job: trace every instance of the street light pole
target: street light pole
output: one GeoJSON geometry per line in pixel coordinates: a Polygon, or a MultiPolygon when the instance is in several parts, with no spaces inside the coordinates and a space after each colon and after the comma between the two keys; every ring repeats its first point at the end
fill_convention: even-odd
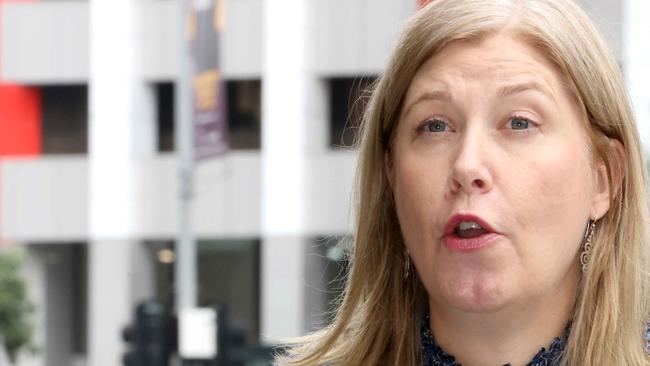
{"type": "Polygon", "coordinates": [[[196,287],[196,245],[191,226],[191,217],[193,197],[194,166],[193,157],[193,130],[191,112],[189,49],[186,35],[188,7],[188,0],[178,0],[177,52],[178,62],[175,95],[176,144],[179,181],[179,190],[177,215],[178,231],[176,250],[175,273],[176,308],[178,313],[183,309],[196,307],[197,292],[196,287]]]}

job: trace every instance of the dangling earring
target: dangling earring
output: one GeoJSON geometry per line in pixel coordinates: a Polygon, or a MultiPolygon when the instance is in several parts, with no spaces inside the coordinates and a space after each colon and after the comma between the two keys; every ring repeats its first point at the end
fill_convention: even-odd
{"type": "Polygon", "coordinates": [[[587,226],[585,233],[584,240],[583,249],[580,256],[580,260],[582,267],[582,272],[585,273],[589,262],[590,252],[592,244],[592,240],[594,231],[596,226],[595,224],[595,220],[589,220],[587,226]]]}
{"type": "Polygon", "coordinates": [[[410,270],[411,264],[410,255],[407,249],[405,247],[403,250],[403,279],[406,280],[409,278],[410,274],[410,270]]]}

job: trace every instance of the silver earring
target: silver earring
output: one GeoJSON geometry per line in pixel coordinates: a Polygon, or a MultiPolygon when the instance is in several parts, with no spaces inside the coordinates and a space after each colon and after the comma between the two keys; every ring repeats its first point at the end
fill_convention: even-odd
{"type": "Polygon", "coordinates": [[[410,274],[411,261],[409,252],[405,247],[403,250],[403,279],[406,280],[409,278],[410,274]]]}
{"type": "Polygon", "coordinates": [[[582,267],[582,272],[585,273],[589,262],[590,252],[592,245],[593,234],[596,226],[595,224],[595,220],[589,220],[587,226],[585,233],[584,240],[583,248],[580,256],[580,260],[582,267]]]}

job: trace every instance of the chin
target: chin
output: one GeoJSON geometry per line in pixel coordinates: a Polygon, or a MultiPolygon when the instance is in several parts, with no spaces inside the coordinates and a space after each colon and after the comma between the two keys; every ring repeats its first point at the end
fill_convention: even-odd
{"type": "Polygon", "coordinates": [[[493,277],[495,276],[459,276],[453,281],[447,281],[445,285],[440,287],[439,295],[442,301],[455,309],[463,311],[479,313],[488,313],[500,310],[513,300],[512,293],[507,289],[511,286],[493,277]]]}
{"type": "Polygon", "coordinates": [[[480,295],[465,296],[465,294],[458,295],[456,294],[451,294],[446,297],[446,302],[456,309],[464,312],[481,313],[492,313],[503,309],[508,303],[504,298],[490,294],[486,296],[480,295]]]}

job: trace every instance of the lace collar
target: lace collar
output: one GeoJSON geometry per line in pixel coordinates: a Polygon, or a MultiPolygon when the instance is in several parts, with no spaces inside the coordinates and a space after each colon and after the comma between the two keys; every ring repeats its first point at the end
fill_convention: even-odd
{"type": "MultiPolygon", "coordinates": [[[[463,366],[457,362],[453,356],[446,353],[435,341],[429,330],[429,315],[428,312],[422,323],[422,340],[421,347],[423,366],[463,366]]],[[[526,366],[554,366],[559,365],[559,361],[567,340],[569,331],[569,326],[561,337],[556,337],[548,348],[542,348],[526,366]]],[[[509,363],[503,366],[510,366],[509,363]]]]}

